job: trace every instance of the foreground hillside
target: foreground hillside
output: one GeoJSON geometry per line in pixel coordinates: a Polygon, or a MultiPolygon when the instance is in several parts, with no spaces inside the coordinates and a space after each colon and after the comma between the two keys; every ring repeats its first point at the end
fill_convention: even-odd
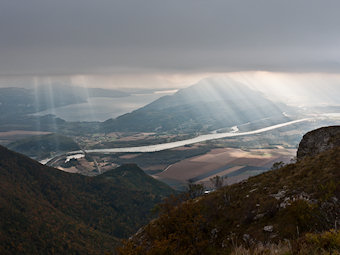
{"type": "MultiPolygon", "coordinates": [[[[205,196],[183,202],[181,198],[170,199],[160,207],[161,216],[138,232],[133,238],[127,241],[124,247],[120,249],[121,254],[255,254],[256,249],[269,252],[264,254],[331,254],[331,252],[340,252],[340,233],[330,229],[339,227],[340,209],[340,147],[330,145],[328,149],[314,156],[305,156],[296,163],[287,165],[277,170],[271,171],[249,179],[241,183],[222,188],[205,196]]],[[[328,128],[317,131],[318,135],[322,134],[328,128]]],[[[324,143],[329,143],[330,139],[325,139],[324,143]]]]}
{"type": "Polygon", "coordinates": [[[135,165],[125,165],[96,177],[87,177],[75,174],[66,173],[40,164],[20,154],[8,150],[0,146],[0,254],[103,254],[107,252],[112,253],[118,242],[118,238],[127,237],[151,219],[150,210],[166,196],[173,192],[170,188],[148,176],[135,165]]]}

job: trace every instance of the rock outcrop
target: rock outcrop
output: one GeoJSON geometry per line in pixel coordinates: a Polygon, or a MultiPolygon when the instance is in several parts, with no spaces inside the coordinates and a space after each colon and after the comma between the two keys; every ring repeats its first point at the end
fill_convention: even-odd
{"type": "Polygon", "coordinates": [[[297,159],[300,160],[308,156],[314,156],[324,151],[331,149],[335,147],[340,146],[340,126],[331,126],[329,127],[324,127],[311,131],[304,135],[299,145],[297,153],[297,159]]]}

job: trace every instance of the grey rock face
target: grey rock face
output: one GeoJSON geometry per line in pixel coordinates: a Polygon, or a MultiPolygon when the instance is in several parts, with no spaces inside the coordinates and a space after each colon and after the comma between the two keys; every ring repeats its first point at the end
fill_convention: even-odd
{"type": "Polygon", "coordinates": [[[324,151],[331,149],[335,147],[340,146],[340,126],[331,126],[329,127],[325,127],[314,130],[304,135],[299,145],[297,153],[297,159],[300,160],[307,156],[313,156],[318,154],[324,151]]]}

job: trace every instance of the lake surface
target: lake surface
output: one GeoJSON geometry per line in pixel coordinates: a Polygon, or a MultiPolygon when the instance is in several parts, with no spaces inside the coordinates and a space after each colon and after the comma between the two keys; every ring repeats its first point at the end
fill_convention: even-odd
{"type": "Polygon", "coordinates": [[[164,93],[154,93],[150,94],[140,94],[132,95],[127,97],[115,98],[105,98],[101,97],[89,98],[88,102],[84,103],[69,105],[39,112],[33,115],[40,115],[53,114],[67,121],[104,121],[110,118],[115,118],[119,116],[137,109],[144,106],[165,95],[164,93]]]}

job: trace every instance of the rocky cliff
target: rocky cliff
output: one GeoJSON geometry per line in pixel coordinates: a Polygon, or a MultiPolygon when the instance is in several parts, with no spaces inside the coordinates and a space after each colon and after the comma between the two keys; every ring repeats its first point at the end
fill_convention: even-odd
{"type": "Polygon", "coordinates": [[[297,155],[297,159],[300,160],[308,156],[314,156],[320,153],[338,146],[340,146],[340,126],[332,126],[328,127],[324,127],[311,131],[304,135],[299,145],[297,155]]]}

